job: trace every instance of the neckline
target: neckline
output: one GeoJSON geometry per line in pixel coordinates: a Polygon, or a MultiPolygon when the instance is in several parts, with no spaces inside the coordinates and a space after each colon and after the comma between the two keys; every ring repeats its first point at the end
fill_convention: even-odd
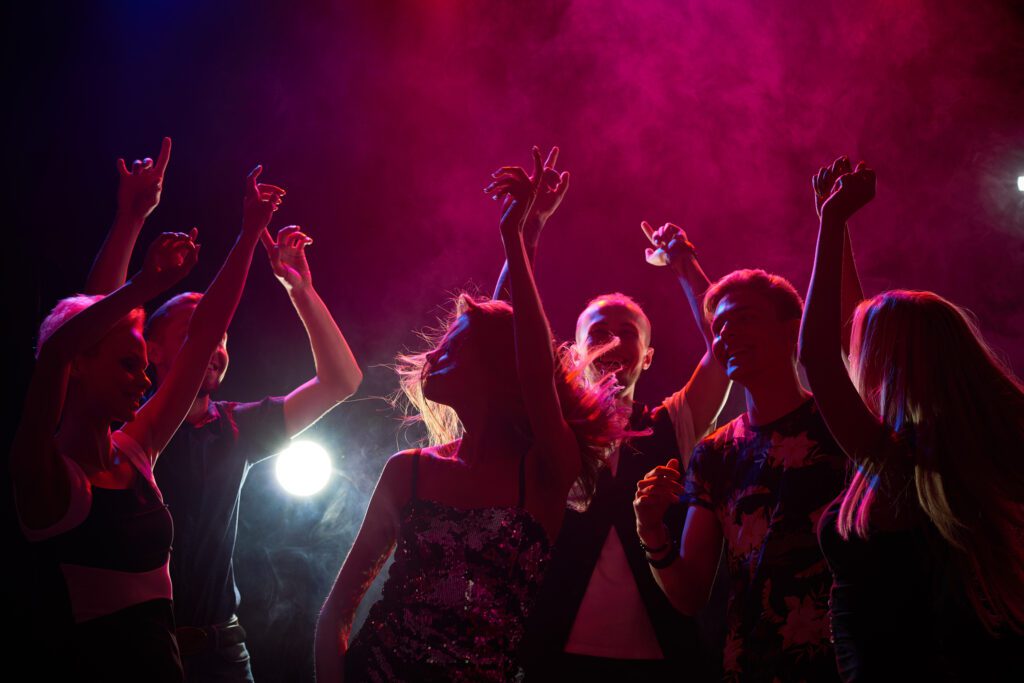
{"type": "Polygon", "coordinates": [[[762,425],[755,425],[750,422],[749,413],[744,412],[743,417],[746,427],[758,433],[773,431],[781,424],[802,412],[807,411],[809,407],[814,404],[814,398],[811,396],[798,406],[789,412],[769,422],[762,425]]]}

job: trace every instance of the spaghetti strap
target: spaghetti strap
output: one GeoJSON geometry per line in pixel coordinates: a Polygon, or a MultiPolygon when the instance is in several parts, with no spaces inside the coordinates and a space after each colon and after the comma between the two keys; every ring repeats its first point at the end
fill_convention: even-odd
{"type": "Polygon", "coordinates": [[[526,470],[525,466],[526,460],[526,454],[524,453],[521,457],[519,467],[519,489],[518,508],[525,508],[525,499],[526,493],[525,489],[526,485],[526,470]]]}
{"type": "Polygon", "coordinates": [[[417,493],[418,471],[420,455],[422,449],[417,449],[413,455],[413,464],[411,480],[411,500],[417,500],[417,493]]]}

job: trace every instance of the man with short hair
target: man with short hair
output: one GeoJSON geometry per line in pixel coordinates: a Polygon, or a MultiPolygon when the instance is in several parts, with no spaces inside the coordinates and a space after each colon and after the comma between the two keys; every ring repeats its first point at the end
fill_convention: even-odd
{"type": "Polygon", "coordinates": [[[803,301],[787,280],[760,270],[740,270],[725,276],[707,291],[704,308],[713,336],[712,351],[730,379],[744,387],[747,411],[703,440],[693,453],[682,484],[678,461],[654,469],[638,484],[635,502],[637,532],[647,549],[654,576],[676,609],[685,614],[698,614],[707,600],[724,543],[729,582],[726,641],[722,660],[725,681],[825,681],[838,679],[828,628],[827,603],[832,579],[817,543],[816,528],[819,517],[844,487],[847,473],[846,458],[830,434],[798,376],[796,350],[803,301]],[[690,504],[682,537],[661,522],[664,511],[684,494],[690,504]]]}
{"type": "MultiPolygon", "coordinates": [[[[253,681],[244,630],[235,615],[240,597],[235,583],[232,559],[237,532],[241,488],[252,465],[281,451],[291,437],[303,431],[357,389],[363,376],[340,330],[313,285],[304,249],[313,241],[296,226],[281,228],[275,241],[265,229],[261,238],[276,277],[281,282],[308,334],[317,375],[283,397],[267,397],[253,404],[214,400],[211,395],[218,389],[228,368],[227,333],[210,359],[206,376],[185,420],[158,459],[154,472],[174,521],[174,538],[170,567],[177,634],[187,681],[253,681]]],[[[118,217],[89,275],[88,290],[102,292],[119,287],[143,220],[158,204],[171,144],[166,138],[158,161],[135,161],[130,173],[120,160],[121,180],[118,217]]],[[[154,385],[159,385],[184,342],[191,316],[202,294],[187,292],[171,298],[150,316],[145,332],[154,385]]],[[[261,183],[260,189],[275,195],[278,203],[285,190],[261,183]]]]}
{"type": "MultiPolygon", "coordinates": [[[[637,382],[654,360],[650,321],[637,302],[625,294],[613,293],[593,298],[581,313],[576,324],[575,349],[585,363],[585,376],[592,382],[612,372],[620,387],[618,399],[631,412],[630,429],[650,434],[629,439],[613,452],[599,477],[595,494],[589,503],[571,499],[536,606],[528,624],[524,651],[527,681],[562,680],[571,677],[632,680],[642,675],[681,677],[701,670],[696,622],[677,613],[653,581],[635,531],[632,504],[635,481],[653,466],[671,457],[686,459],[696,441],[710,430],[725,400],[730,382],[710,356],[710,347],[686,385],[653,410],[633,400],[637,382]]],[[[680,283],[706,341],[711,337],[700,311],[701,297],[709,282],[698,264],[694,247],[680,228],[669,223],[655,231],[645,221],[642,226],[653,246],[646,251],[649,263],[670,267],[680,283]]],[[[526,227],[531,260],[541,228],[560,203],[568,184],[568,173],[559,174],[554,170],[558,149],[550,152],[535,205],[526,227]]],[[[668,524],[681,533],[685,510],[680,504],[664,515],[668,524]]],[[[495,294],[502,294],[502,277],[495,294]]]]}

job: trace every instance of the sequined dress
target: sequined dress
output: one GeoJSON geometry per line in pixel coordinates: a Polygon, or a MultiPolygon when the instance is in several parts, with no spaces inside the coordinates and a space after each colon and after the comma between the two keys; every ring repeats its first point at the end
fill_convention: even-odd
{"type": "Polygon", "coordinates": [[[381,598],[371,609],[366,621],[349,646],[345,661],[346,681],[508,681],[520,674],[517,653],[527,616],[537,594],[551,551],[545,528],[525,510],[525,464],[520,462],[518,506],[463,509],[416,497],[419,453],[414,456],[411,499],[403,509],[396,552],[381,598]]]}

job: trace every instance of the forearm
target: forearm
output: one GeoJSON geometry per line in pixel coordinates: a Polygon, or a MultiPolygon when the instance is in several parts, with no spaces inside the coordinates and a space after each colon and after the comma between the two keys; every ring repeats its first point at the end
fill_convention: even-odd
{"type": "Polygon", "coordinates": [[[212,352],[225,334],[239,302],[243,291],[258,238],[258,233],[251,231],[243,231],[237,239],[224,263],[198,304],[190,320],[186,345],[196,345],[212,352]]]}
{"type": "Polygon", "coordinates": [[[662,561],[674,553],[677,558],[665,567],[650,566],[652,577],[675,609],[681,613],[692,616],[698,613],[706,604],[709,593],[710,582],[694,574],[694,562],[686,561],[679,546],[674,543],[666,526],[663,524],[657,529],[640,531],[641,539],[648,547],[655,548],[665,547],[665,549],[654,553],[648,553],[648,557],[655,562],[662,561]]]}
{"type": "Polygon", "coordinates": [[[506,253],[514,313],[514,325],[516,344],[517,367],[519,371],[520,381],[524,383],[524,395],[529,396],[531,392],[525,383],[542,382],[551,383],[554,371],[554,354],[551,334],[529,263],[526,249],[521,234],[504,231],[502,237],[506,253]]]}
{"type": "Polygon", "coordinates": [[[362,380],[362,373],[346,340],[326,305],[311,285],[303,289],[291,291],[290,297],[294,307],[307,332],[316,369],[316,377],[320,384],[326,387],[335,399],[340,402],[355,392],[362,380]]]}
{"type": "Polygon", "coordinates": [[[710,328],[703,310],[703,303],[704,295],[711,284],[709,279],[701,267],[694,253],[690,252],[672,262],[672,269],[687,299],[693,318],[705,341],[708,350],[710,351],[712,338],[710,328]]]}
{"type": "Polygon", "coordinates": [[[815,259],[800,332],[800,358],[812,382],[817,367],[824,363],[833,363],[841,360],[842,332],[841,294],[842,290],[842,264],[844,245],[844,224],[823,217],[821,221],[815,259]]]}
{"type": "Polygon", "coordinates": [[[85,294],[108,294],[125,283],[131,255],[144,223],[144,219],[119,211],[98,253],[87,278],[85,289],[85,294]]]}
{"type": "Polygon", "coordinates": [[[41,360],[46,356],[53,356],[60,362],[69,362],[76,354],[86,351],[97,343],[122,319],[135,309],[157,294],[160,290],[137,277],[119,287],[112,293],[96,302],[65,322],[42,345],[39,355],[41,360]]]}
{"type": "MultiPolygon", "coordinates": [[[[543,227],[544,223],[533,217],[528,222],[524,229],[524,244],[528,260],[531,266],[535,268],[537,248],[539,240],[539,235],[543,227]],[[535,235],[528,239],[525,235],[535,235]]],[[[508,259],[504,263],[494,290],[492,298],[498,300],[511,301],[511,292],[509,282],[510,275],[508,259]]]]}
{"type": "Polygon", "coordinates": [[[848,226],[844,226],[843,262],[842,267],[842,340],[844,355],[849,355],[852,328],[852,319],[857,307],[864,297],[852,247],[851,236],[848,226]]]}

